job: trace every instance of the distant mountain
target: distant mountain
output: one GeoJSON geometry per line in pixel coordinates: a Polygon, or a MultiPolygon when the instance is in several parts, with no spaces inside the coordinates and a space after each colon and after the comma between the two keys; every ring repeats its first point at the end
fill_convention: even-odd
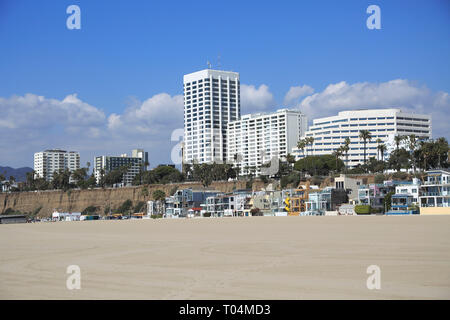
{"type": "Polygon", "coordinates": [[[0,166],[0,174],[4,175],[7,180],[11,175],[15,178],[17,182],[21,182],[26,181],[26,172],[30,172],[34,169],[27,167],[17,168],[17,169],[9,167],[4,167],[0,166]]]}

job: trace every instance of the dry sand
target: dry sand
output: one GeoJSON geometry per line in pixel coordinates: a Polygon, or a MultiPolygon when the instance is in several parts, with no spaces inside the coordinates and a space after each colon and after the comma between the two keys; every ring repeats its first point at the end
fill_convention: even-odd
{"type": "Polygon", "coordinates": [[[450,216],[397,216],[339,217],[268,217],[114,221],[93,221],[0,225],[0,299],[450,299],[450,216]],[[81,269],[81,290],[66,289],[67,265],[78,265],[81,269]],[[381,290],[368,290],[366,286],[367,275],[366,270],[369,265],[378,265],[381,269],[381,290]]]}

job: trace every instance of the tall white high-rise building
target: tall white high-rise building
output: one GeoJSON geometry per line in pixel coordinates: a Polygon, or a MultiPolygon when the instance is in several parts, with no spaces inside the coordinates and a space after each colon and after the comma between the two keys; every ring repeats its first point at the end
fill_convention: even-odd
{"type": "Polygon", "coordinates": [[[270,162],[273,157],[281,158],[285,158],[290,151],[297,143],[302,135],[304,135],[307,129],[307,118],[304,114],[297,110],[281,109],[272,113],[261,113],[245,115],[238,120],[234,121],[228,123],[228,137],[227,162],[234,163],[239,166],[241,175],[245,175],[253,171],[257,176],[261,171],[261,165],[270,162]]]}
{"type": "Polygon", "coordinates": [[[183,159],[184,163],[205,163],[217,162],[226,160],[227,140],[227,126],[228,122],[236,120],[240,118],[240,86],[239,73],[233,72],[206,69],[201,71],[195,72],[184,76],[184,140],[183,159]]]}
{"type": "MultiPolygon", "coordinates": [[[[394,150],[394,137],[398,135],[405,136],[414,134],[419,139],[427,139],[432,137],[432,129],[431,116],[427,115],[403,112],[399,109],[392,108],[390,109],[379,109],[355,110],[339,112],[337,116],[333,116],[324,118],[314,119],[313,124],[306,133],[304,137],[313,137],[314,141],[312,145],[308,145],[304,150],[300,150],[294,146],[292,153],[299,159],[307,155],[319,155],[330,154],[342,145],[347,137],[350,139],[350,149],[348,153],[348,166],[353,167],[364,162],[364,142],[359,138],[360,130],[368,130],[372,138],[366,145],[366,159],[378,156],[377,141],[379,138],[387,147],[387,152],[384,157],[388,156],[390,151],[394,150]]],[[[345,155],[341,159],[346,163],[345,155]]]]}
{"type": "Polygon", "coordinates": [[[40,152],[34,153],[34,165],[35,177],[45,178],[47,181],[51,181],[53,178],[53,173],[62,170],[69,169],[71,172],[80,168],[80,153],[73,151],[66,151],[58,149],[54,149],[52,150],[47,150],[40,152]]]}

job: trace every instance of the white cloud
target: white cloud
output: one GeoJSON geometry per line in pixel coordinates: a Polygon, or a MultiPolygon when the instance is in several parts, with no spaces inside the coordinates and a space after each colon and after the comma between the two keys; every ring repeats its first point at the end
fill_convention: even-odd
{"type": "Polygon", "coordinates": [[[33,153],[39,151],[50,148],[60,148],[79,151],[82,157],[82,162],[92,161],[94,156],[103,154],[114,155],[125,153],[130,153],[131,149],[141,147],[149,151],[152,164],[169,161],[170,151],[175,142],[170,141],[171,134],[174,129],[183,127],[183,99],[181,95],[171,96],[165,93],[160,93],[142,102],[136,102],[120,114],[113,113],[107,117],[101,110],[79,99],[76,94],[70,95],[61,100],[51,99],[33,94],[26,94],[22,96],[13,96],[9,98],[0,98],[0,137],[0,149],[9,151],[0,153],[0,165],[11,165],[15,167],[32,165],[33,153]]]}
{"type": "Polygon", "coordinates": [[[105,114],[100,110],[84,102],[77,98],[76,94],[67,96],[61,101],[54,99],[48,99],[44,97],[33,94],[27,94],[23,96],[12,96],[10,99],[0,98],[0,108],[2,115],[2,120],[0,123],[0,130],[5,128],[10,129],[18,129],[27,132],[51,128],[57,126],[64,126],[65,128],[90,127],[101,125],[105,119],[105,114]]]}
{"type": "Polygon", "coordinates": [[[284,104],[287,105],[291,105],[297,102],[299,98],[308,95],[312,94],[315,90],[313,88],[307,85],[302,85],[304,86],[296,86],[290,87],[289,91],[286,94],[284,100],[284,104]]]}
{"type": "MultiPolygon", "coordinates": [[[[108,119],[108,129],[122,133],[125,131],[138,134],[147,133],[157,133],[163,130],[167,130],[171,128],[175,129],[176,127],[183,126],[183,95],[170,96],[168,93],[160,93],[146,100],[142,103],[130,108],[126,109],[122,115],[111,114],[108,119]]],[[[170,133],[166,134],[170,137],[170,133]]]]}
{"type": "Polygon", "coordinates": [[[260,85],[258,89],[253,85],[241,84],[241,113],[243,114],[257,112],[267,111],[276,105],[273,95],[269,90],[268,86],[264,84],[260,85]]]}
{"type": "MultiPolygon", "coordinates": [[[[112,155],[128,153],[134,148],[143,148],[149,152],[151,165],[170,162],[170,152],[177,142],[171,141],[171,133],[178,128],[183,128],[183,95],[170,95],[166,93],[160,93],[142,102],[135,100],[121,113],[105,114],[102,110],[83,101],[75,94],[69,95],[61,100],[30,94],[0,99],[0,165],[23,166],[32,166],[34,152],[50,148],[61,148],[80,151],[83,163],[89,160],[92,164],[94,156],[103,154],[112,155]]],[[[433,92],[429,89],[407,80],[399,79],[381,83],[370,83],[366,82],[350,84],[343,82],[328,85],[323,91],[311,94],[312,88],[306,85],[290,88],[284,100],[293,102],[309,92],[309,96],[304,97],[298,107],[308,115],[309,119],[334,115],[343,110],[363,108],[377,108],[394,107],[411,112],[431,114],[433,118],[433,136],[450,137],[449,123],[450,97],[447,92],[433,92]]],[[[241,85],[241,96],[242,114],[273,110],[276,102],[268,86],[241,85]]]]}
{"type": "Polygon", "coordinates": [[[344,81],[334,84],[330,84],[321,92],[316,93],[304,98],[300,103],[299,108],[308,115],[309,119],[334,115],[339,111],[364,108],[381,108],[392,107],[399,108],[405,111],[417,113],[432,114],[433,136],[444,136],[448,138],[450,131],[447,124],[448,120],[448,110],[450,110],[450,98],[447,92],[440,92],[434,93],[425,86],[420,86],[413,82],[402,79],[397,79],[381,83],[372,83],[366,82],[351,84],[344,81]]]}

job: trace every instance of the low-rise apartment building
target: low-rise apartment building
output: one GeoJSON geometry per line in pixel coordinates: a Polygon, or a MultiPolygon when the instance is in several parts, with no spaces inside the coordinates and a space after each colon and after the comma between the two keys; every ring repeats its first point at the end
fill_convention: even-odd
{"type": "Polygon", "coordinates": [[[131,156],[124,154],[117,156],[108,156],[104,155],[95,157],[94,162],[94,172],[96,179],[97,183],[99,183],[102,176],[107,174],[112,171],[124,166],[128,167],[127,171],[123,178],[122,185],[131,185],[133,180],[138,173],[146,169],[146,164],[148,164],[148,152],[146,152],[142,149],[133,149],[131,156]]]}
{"type": "MultiPolygon", "coordinates": [[[[313,138],[315,142],[306,146],[304,150],[294,147],[291,151],[297,160],[309,155],[320,155],[331,154],[338,148],[345,143],[346,138],[350,139],[348,159],[344,156],[340,157],[348,167],[353,167],[364,162],[364,143],[359,136],[361,130],[368,130],[373,138],[366,143],[366,157],[367,161],[371,157],[377,158],[378,153],[377,146],[378,146],[377,139],[381,140],[383,144],[388,144],[388,150],[393,150],[394,136],[400,135],[404,136],[413,134],[419,139],[427,139],[432,137],[432,120],[430,115],[418,114],[402,112],[400,109],[393,108],[391,109],[375,109],[343,111],[334,116],[316,119],[313,120],[313,124],[305,134],[303,138],[313,138]]],[[[385,153],[383,158],[387,158],[389,154],[385,153]]]]}
{"type": "Polygon", "coordinates": [[[40,152],[34,153],[34,164],[35,178],[43,178],[48,181],[52,181],[54,172],[63,171],[67,169],[72,172],[75,170],[80,169],[80,154],[75,151],[67,151],[59,149],[51,149],[40,152]]]}

